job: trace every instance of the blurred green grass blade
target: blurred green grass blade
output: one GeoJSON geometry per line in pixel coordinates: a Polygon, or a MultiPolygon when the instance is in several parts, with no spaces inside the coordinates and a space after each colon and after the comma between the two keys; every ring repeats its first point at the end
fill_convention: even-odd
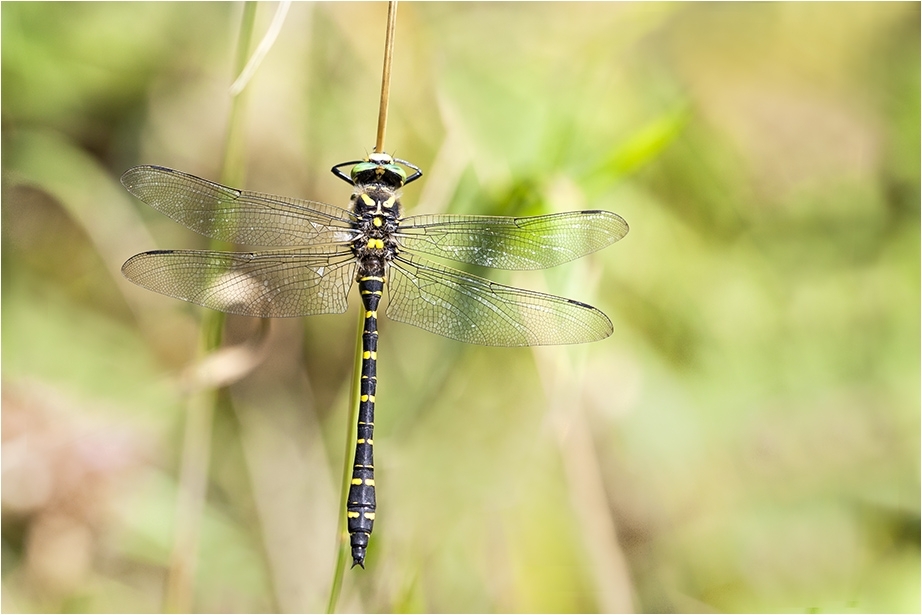
{"type": "Polygon", "coordinates": [[[682,105],[656,118],[640,128],[626,139],[615,146],[603,161],[590,171],[584,178],[586,185],[592,187],[602,187],[631,173],[653,160],[677,138],[690,120],[690,113],[687,106],[682,105]]]}
{"type": "Polygon", "coordinates": [[[62,135],[50,130],[19,130],[4,141],[4,171],[12,181],[32,184],[50,194],[82,228],[90,238],[114,278],[121,280],[119,268],[123,258],[138,246],[153,242],[129,204],[129,197],[108,171],[82,149],[62,135]]]}
{"type": "MultiPolygon", "coordinates": [[[[177,506],[176,537],[167,580],[167,589],[164,601],[166,612],[191,612],[195,590],[196,567],[201,539],[201,528],[207,490],[214,417],[219,401],[218,388],[208,388],[193,393],[188,400],[180,475],[180,491],[177,506]]],[[[245,142],[244,131],[247,91],[245,87],[232,101],[224,150],[221,178],[223,182],[238,186],[243,185],[245,170],[245,142]]],[[[205,356],[221,347],[225,314],[207,309],[202,318],[201,333],[201,355],[205,356]]],[[[241,71],[249,54],[256,15],[257,3],[251,1],[244,4],[235,64],[235,75],[241,71]]],[[[212,248],[221,248],[218,243],[212,241],[212,248]]]]}

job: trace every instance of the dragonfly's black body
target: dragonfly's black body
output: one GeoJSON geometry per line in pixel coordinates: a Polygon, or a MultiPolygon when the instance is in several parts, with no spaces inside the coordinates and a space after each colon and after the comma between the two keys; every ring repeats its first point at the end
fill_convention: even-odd
{"type": "MultiPolygon", "coordinates": [[[[400,205],[396,190],[406,183],[406,176],[400,172],[381,166],[369,171],[356,173],[354,178],[345,178],[356,187],[352,200],[352,210],[356,217],[356,229],[360,232],[352,244],[358,265],[357,279],[361,298],[365,312],[362,339],[362,362],[356,446],[352,478],[347,499],[347,521],[354,565],[364,566],[366,550],[375,519],[376,501],[374,477],[373,444],[377,354],[377,311],[383,292],[388,264],[398,252],[395,238],[400,212],[400,205]]],[[[422,173],[417,169],[417,178],[422,173]]]]}
{"type": "Polygon", "coordinates": [[[366,160],[338,164],[332,172],[355,187],[350,211],[322,203],[237,190],[164,167],[142,166],[127,170],[121,181],[132,194],[193,230],[212,238],[239,244],[279,247],[275,249],[250,253],[176,250],[155,251],[135,255],[121,268],[126,277],[143,287],[217,310],[256,317],[285,317],[344,312],[350,287],[357,280],[364,310],[362,375],[355,463],[346,509],[354,563],[362,566],[376,509],[373,458],[373,430],[375,409],[378,307],[386,286],[388,290],[387,316],[456,340],[482,345],[511,346],[581,343],[603,339],[612,333],[611,323],[603,313],[581,302],[498,284],[427,260],[422,254],[499,269],[539,269],[559,265],[609,245],[628,233],[628,225],[615,213],[593,210],[521,218],[447,215],[400,216],[399,189],[422,175],[418,167],[385,154],[373,154],[366,160]],[[415,171],[409,178],[397,162],[415,171]],[[353,164],[349,176],[338,168],[353,164]]]}

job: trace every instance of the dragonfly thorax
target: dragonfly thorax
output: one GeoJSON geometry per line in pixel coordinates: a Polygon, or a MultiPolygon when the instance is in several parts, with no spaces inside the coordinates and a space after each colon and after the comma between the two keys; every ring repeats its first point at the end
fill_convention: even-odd
{"type": "Polygon", "coordinates": [[[389,214],[396,218],[400,212],[399,194],[397,190],[378,182],[368,184],[357,184],[352,199],[352,210],[359,218],[370,211],[380,214],[389,214]]]}
{"type": "Polygon", "coordinates": [[[398,225],[398,217],[400,206],[396,190],[376,182],[369,185],[358,185],[352,198],[355,217],[354,227],[358,232],[352,243],[354,253],[359,263],[359,278],[363,275],[383,275],[385,264],[393,259],[397,253],[397,243],[395,237],[398,225]]]}

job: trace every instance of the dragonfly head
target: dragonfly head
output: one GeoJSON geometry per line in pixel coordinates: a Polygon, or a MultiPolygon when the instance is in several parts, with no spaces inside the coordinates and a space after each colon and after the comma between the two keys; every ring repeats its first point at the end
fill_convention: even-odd
{"type": "Polygon", "coordinates": [[[371,153],[366,160],[358,163],[351,170],[352,182],[358,185],[379,182],[384,183],[393,188],[401,188],[407,181],[407,174],[388,153],[371,153]]]}

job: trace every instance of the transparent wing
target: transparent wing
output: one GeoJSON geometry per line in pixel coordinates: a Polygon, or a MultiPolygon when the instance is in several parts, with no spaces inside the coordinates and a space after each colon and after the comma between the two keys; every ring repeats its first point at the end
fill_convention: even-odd
{"type": "Polygon", "coordinates": [[[131,281],[147,289],[220,311],[254,317],[287,317],[344,312],[347,307],[347,296],[355,276],[356,263],[352,253],[322,251],[315,248],[281,252],[239,253],[208,251],[152,251],[133,256],[122,267],[123,274],[131,281]]]}
{"type": "Polygon", "coordinates": [[[628,224],[618,215],[608,211],[590,210],[529,217],[511,217],[436,215],[414,216],[402,219],[396,235],[399,244],[406,249],[456,261],[494,268],[517,270],[548,268],[570,261],[610,245],[625,236],[629,229],[628,224]]]}
{"type": "Polygon", "coordinates": [[[612,324],[602,312],[588,305],[564,298],[506,286],[403,254],[396,257],[389,267],[387,316],[394,320],[417,326],[431,332],[463,342],[491,346],[524,346],[579,343],[601,340],[613,333],[612,324]]]}
{"type": "Polygon", "coordinates": [[[188,228],[208,237],[233,243],[263,246],[279,246],[345,243],[354,238],[356,232],[351,227],[352,214],[346,210],[323,203],[238,190],[169,168],[147,165],[131,168],[121,177],[121,183],[136,197],[188,228]]]}

